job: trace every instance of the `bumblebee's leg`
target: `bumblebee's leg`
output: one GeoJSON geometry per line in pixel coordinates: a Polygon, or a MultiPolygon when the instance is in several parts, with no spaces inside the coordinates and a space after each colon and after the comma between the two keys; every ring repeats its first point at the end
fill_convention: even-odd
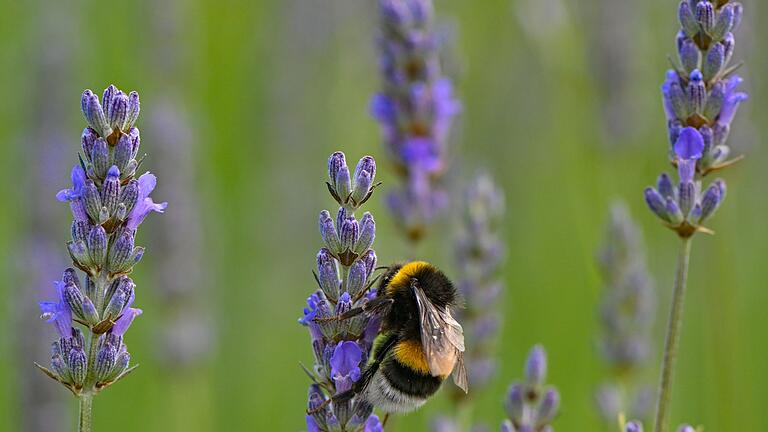
{"type": "Polygon", "coordinates": [[[385,413],[382,423],[382,427],[386,427],[388,421],[390,416],[390,413],[386,412],[388,413],[385,413]]]}

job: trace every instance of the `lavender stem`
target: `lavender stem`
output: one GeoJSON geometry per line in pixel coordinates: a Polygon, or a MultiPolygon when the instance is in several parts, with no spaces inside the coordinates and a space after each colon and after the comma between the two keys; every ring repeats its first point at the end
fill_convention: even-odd
{"type": "Polygon", "coordinates": [[[666,335],[658,400],[654,432],[665,432],[671,395],[674,366],[677,354],[682,323],[684,300],[687,282],[691,245],[691,238],[682,238],[682,242],[678,260],[678,264],[674,287],[672,305],[666,335]]]}
{"type": "Polygon", "coordinates": [[[79,415],[78,432],[92,432],[92,412],[93,394],[84,394],[80,397],[79,410],[79,415]]]}

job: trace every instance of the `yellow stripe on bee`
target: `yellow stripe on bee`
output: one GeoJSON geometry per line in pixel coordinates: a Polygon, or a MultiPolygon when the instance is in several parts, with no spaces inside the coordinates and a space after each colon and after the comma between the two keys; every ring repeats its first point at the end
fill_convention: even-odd
{"type": "Polygon", "coordinates": [[[399,290],[409,286],[412,278],[418,273],[426,269],[431,269],[435,267],[425,261],[414,261],[406,264],[393,276],[387,287],[387,293],[390,295],[399,290]]]}
{"type": "Polygon", "coordinates": [[[420,341],[407,340],[398,343],[393,349],[394,357],[402,364],[410,368],[423,374],[430,374],[430,369],[420,341]]]}

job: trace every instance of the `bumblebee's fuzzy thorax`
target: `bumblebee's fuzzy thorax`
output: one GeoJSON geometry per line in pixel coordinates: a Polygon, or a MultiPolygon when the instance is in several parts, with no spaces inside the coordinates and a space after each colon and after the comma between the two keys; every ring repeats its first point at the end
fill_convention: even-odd
{"type": "Polygon", "coordinates": [[[390,297],[394,297],[400,293],[410,293],[412,280],[417,280],[432,303],[436,306],[443,308],[456,304],[457,297],[455,288],[450,280],[438,268],[431,264],[423,261],[414,261],[394,266],[386,273],[382,282],[382,286],[384,289],[384,294],[390,297]]]}

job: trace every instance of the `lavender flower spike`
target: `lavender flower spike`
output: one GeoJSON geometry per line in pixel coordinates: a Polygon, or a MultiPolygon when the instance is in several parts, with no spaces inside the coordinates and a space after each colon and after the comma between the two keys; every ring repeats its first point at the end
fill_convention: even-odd
{"type": "Polygon", "coordinates": [[[653,432],[667,432],[675,363],[678,353],[693,234],[698,232],[713,233],[702,224],[714,213],[725,198],[726,190],[725,182],[718,179],[706,188],[702,187],[700,178],[735,163],[739,158],[728,160],[730,149],[726,143],[733,118],[740,103],[748,96],[736,90],[742,79],[735,73],[737,66],[729,66],[734,51],[735,41],[733,33],[741,21],[743,8],[740,3],[729,0],[681,0],[677,11],[681,27],[677,37],[680,65],[667,72],[667,78],[662,87],[664,109],[667,117],[668,133],[672,148],[670,154],[673,164],[677,166],[679,182],[676,186],[666,174],[660,175],[656,188],[649,187],[643,192],[649,208],[668,227],[676,232],[681,240],[669,318],[666,331],[653,432]]]}
{"type": "Polygon", "coordinates": [[[154,175],[144,174],[137,181],[134,177],[138,165],[139,131],[134,125],[139,114],[139,100],[136,91],[127,95],[111,85],[105,92],[101,102],[93,92],[86,90],[82,98],[82,110],[89,126],[83,132],[81,162],[72,169],[72,187],[59,192],[56,196],[59,201],[69,202],[73,214],[72,239],[66,243],[74,266],[82,272],[82,280],[74,268],[66,269],[60,281],[55,282],[58,302],[40,302],[42,317],[55,325],[60,337],[53,343],[51,369],[38,365],[48,376],[62,384],[80,399],[79,431],[91,431],[93,396],[123,378],[133,370],[123,337],[134,319],[141,314],[141,310],[132,307],[135,296],[135,283],[127,276],[144,254],[144,248],[135,246],[136,229],[149,212],[165,210],[167,203],[155,204],[149,196],[156,183],[154,175]]]}
{"type": "Polygon", "coordinates": [[[547,365],[546,354],[542,346],[537,345],[530,351],[525,367],[525,379],[521,382],[515,383],[510,386],[505,403],[508,417],[501,425],[501,430],[505,432],[519,432],[540,431],[553,432],[554,430],[550,424],[558,413],[560,402],[560,395],[556,388],[545,385],[547,365]]]}
{"type": "Polygon", "coordinates": [[[342,321],[325,319],[340,315],[363,304],[375,296],[375,288],[371,288],[372,274],[376,266],[376,254],[372,248],[375,236],[375,223],[371,214],[366,212],[358,221],[355,213],[373,194],[376,167],[375,160],[369,156],[363,157],[358,163],[353,176],[351,175],[343,152],[336,152],[329,157],[327,187],[332,197],[340,207],[333,218],[327,209],[320,212],[319,231],[324,246],[318,251],[316,277],[318,289],[309,296],[299,323],[308,327],[315,363],[312,374],[316,383],[310,386],[306,422],[308,430],[317,432],[348,431],[382,432],[383,428],[378,418],[372,414],[373,407],[366,401],[356,397],[344,402],[325,404],[333,395],[350,389],[360,379],[380,324],[379,320],[362,314],[342,321]]]}
{"type": "Polygon", "coordinates": [[[430,221],[444,209],[447,201],[445,192],[440,188],[440,179],[446,167],[446,146],[452,118],[462,109],[454,96],[451,81],[441,73],[438,55],[440,41],[433,27],[433,6],[431,0],[378,0],[380,16],[380,34],[378,42],[383,90],[374,96],[371,102],[371,113],[379,121],[386,150],[403,182],[401,189],[388,196],[388,205],[405,235],[414,242],[422,238],[430,221]]]}
{"type": "Polygon", "coordinates": [[[647,369],[651,350],[650,336],[655,316],[656,296],[652,280],[646,268],[641,231],[630,217],[626,204],[619,202],[612,206],[604,243],[599,254],[599,262],[605,288],[604,298],[600,310],[601,335],[598,341],[599,352],[609,368],[610,377],[600,384],[596,394],[597,405],[601,416],[607,425],[613,425],[621,412],[636,418],[647,418],[652,407],[653,388],[643,381],[643,372],[647,369]]]}
{"type": "MultiPolygon", "coordinates": [[[[497,335],[500,323],[500,317],[496,305],[505,286],[498,275],[503,262],[505,249],[500,230],[500,226],[505,210],[504,193],[493,181],[489,175],[481,174],[470,181],[463,194],[461,227],[455,243],[455,260],[458,278],[458,288],[465,300],[465,308],[459,310],[457,319],[465,325],[465,331],[471,335],[466,341],[468,345],[465,360],[470,382],[473,384],[473,394],[493,379],[497,368],[497,361],[494,355],[497,335]]],[[[459,416],[441,416],[432,423],[432,431],[439,432],[454,429],[458,430],[459,416]]],[[[452,400],[465,402],[465,393],[456,387],[452,392],[452,400]]]]}
{"type": "MultiPolygon", "coordinates": [[[[702,175],[725,168],[740,159],[728,159],[730,152],[727,140],[732,122],[739,105],[748,98],[747,94],[737,90],[743,79],[734,73],[739,65],[730,65],[735,45],[734,33],[740,22],[743,8],[740,3],[728,0],[681,0],[678,12],[681,28],[677,36],[677,44],[680,63],[673,70],[669,70],[662,88],[663,101],[666,112],[670,142],[673,146],[677,143],[680,132],[687,127],[695,128],[703,138],[704,146],[702,155],[696,160],[695,170],[702,175]]],[[[676,160],[676,153],[672,152],[672,160],[676,160]]]]}
{"type": "Polygon", "coordinates": [[[671,229],[677,232],[681,238],[689,238],[697,232],[713,233],[702,225],[708,218],[712,216],[725,198],[726,186],[723,180],[717,179],[706,189],[702,191],[700,181],[695,180],[697,162],[701,159],[706,147],[705,141],[698,130],[692,127],[687,127],[681,130],[673,147],[678,171],[679,183],[677,188],[666,174],[662,174],[658,181],[657,188],[649,187],[645,189],[645,198],[650,209],[671,229]]]}

